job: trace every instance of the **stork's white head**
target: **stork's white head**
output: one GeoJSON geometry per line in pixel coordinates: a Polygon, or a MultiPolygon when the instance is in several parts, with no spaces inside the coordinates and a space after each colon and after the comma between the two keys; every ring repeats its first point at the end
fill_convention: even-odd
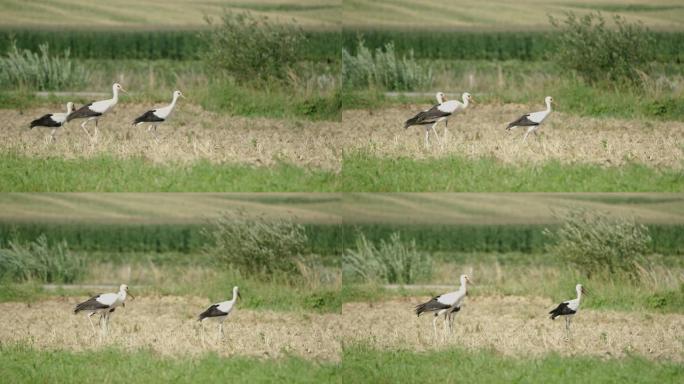
{"type": "Polygon", "coordinates": [[[67,105],[67,112],[69,115],[72,111],[73,113],[74,107],[74,103],[72,102],[68,102],[67,105]]]}
{"type": "Polygon", "coordinates": [[[436,98],[439,104],[441,104],[448,100],[443,92],[437,92],[436,94],[436,98]]]}
{"type": "Polygon", "coordinates": [[[587,295],[587,291],[585,289],[582,285],[583,284],[577,284],[576,287],[576,291],[579,297],[582,293],[583,294],[587,295]]]}
{"type": "Polygon", "coordinates": [[[461,286],[465,286],[464,287],[468,284],[472,284],[472,282],[467,274],[463,274],[460,276],[460,280],[461,286]]]}
{"type": "Polygon", "coordinates": [[[234,286],[233,289],[233,297],[235,298],[236,296],[240,298],[241,300],[241,297],[238,286],[234,286]]]}
{"type": "Polygon", "coordinates": [[[471,94],[467,92],[466,92],[462,94],[463,103],[466,104],[467,104],[474,101],[471,94]]]}
{"type": "Polygon", "coordinates": [[[550,105],[549,106],[553,103],[553,98],[551,96],[547,96],[546,98],[545,96],[545,101],[546,105],[550,105]]]}
{"type": "Polygon", "coordinates": [[[132,297],[130,298],[134,298],[132,294],[130,294],[128,285],[124,284],[121,284],[120,287],[120,294],[124,293],[130,296],[132,297]]]}
{"type": "Polygon", "coordinates": [[[118,91],[124,92],[125,94],[126,90],[118,83],[114,83],[112,87],[113,91],[114,94],[118,93],[118,91]]]}
{"type": "Polygon", "coordinates": [[[185,98],[181,91],[177,90],[176,89],[173,93],[173,98],[176,99],[180,97],[181,97],[185,98]]]}

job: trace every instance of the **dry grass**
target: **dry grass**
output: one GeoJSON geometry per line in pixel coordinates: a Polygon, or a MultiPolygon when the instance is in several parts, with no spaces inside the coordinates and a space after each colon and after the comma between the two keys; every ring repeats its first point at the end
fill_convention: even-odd
{"type": "Polygon", "coordinates": [[[657,122],[633,120],[588,118],[555,112],[543,126],[539,137],[531,137],[526,144],[521,144],[522,130],[509,135],[504,130],[505,124],[526,111],[540,108],[540,106],[506,105],[475,105],[463,115],[453,118],[450,123],[449,140],[443,147],[435,143],[430,150],[423,149],[423,132],[420,127],[402,128],[404,121],[425,106],[408,106],[369,111],[357,110],[343,112],[343,122],[316,122],[236,117],[208,112],[196,106],[182,103],[173,119],[159,127],[161,142],[157,145],[145,127],[132,127],[129,122],[151,106],[122,104],[102,120],[100,140],[95,143],[83,133],[75,120],[63,130],[56,143],[48,143],[46,131],[27,130],[27,124],[31,119],[59,107],[32,109],[22,113],[14,110],[0,110],[0,120],[8,122],[0,151],[11,151],[30,156],[59,156],[67,158],[84,158],[106,154],[121,158],[142,157],[157,163],[174,162],[192,162],[203,159],[215,162],[230,162],[269,166],[280,160],[301,166],[340,170],[343,153],[362,150],[378,156],[408,156],[420,159],[458,155],[470,158],[493,157],[505,163],[539,163],[554,159],[566,163],[587,163],[615,166],[633,162],[655,167],[681,168],[684,148],[684,122],[657,122]]]}
{"type": "Polygon", "coordinates": [[[432,335],[431,316],[416,318],[412,311],[413,305],[427,298],[413,298],[375,303],[353,303],[344,305],[342,314],[298,314],[238,309],[226,323],[226,342],[216,344],[216,324],[207,323],[206,344],[202,343],[199,324],[194,317],[208,304],[206,300],[194,297],[152,297],[138,298],[113,314],[109,338],[102,342],[95,338],[84,315],[73,316],[71,309],[78,300],[74,298],[53,300],[30,304],[16,303],[0,303],[0,343],[26,343],[33,347],[47,349],[90,350],[113,346],[129,350],[146,348],[167,356],[195,355],[211,351],[225,356],[238,355],[277,357],[287,352],[307,358],[322,360],[339,360],[342,343],[362,342],[381,349],[404,348],[421,351],[457,346],[469,349],[491,349],[507,355],[522,356],[539,356],[553,351],[565,355],[590,355],[609,358],[635,354],[652,359],[667,359],[679,362],[684,361],[683,349],[684,315],[635,313],[582,310],[573,323],[574,331],[570,341],[566,341],[563,321],[550,321],[545,314],[553,304],[550,300],[539,298],[488,296],[469,298],[458,316],[454,335],[446,342],[436,342],[432,335]]]}
{"type": "MultiPolygon", "coordinates": [[[[339,333],[342,340],[367,343],[376,348],[406,348],[420,351],[458,346],[468,349],[490,349],[510,356],[539,356],[553,351],[563,355],[589,355],[611,358],[635,354],[651,359],[667,359],[680,362],[684,361],[683,337],[684,331],[684,315],[671,315],[582,310],[573,321],[573,332],[570,341],[565,341],[564,320],[552,321],[545,315],[555,304],[547,299],[509,296],[468,297],[461,312],[457,315],[454,333],[446,342],[434,341],[431,316],[416,317],[412,310],[413,306],[429,298],[413,298],[377,303],[354,303],[344,305],[341,323],[345,325],[339,333]]],[[[442,331],[443,322],[439,321],[438,332],[442,331]]]]}
{"type": "MultiPolygon", "coordinates": [[[[403,122],[426,106],[409,106],[386,109],[379,113],[375,111],[350,111],[343,113],[344,126],[357,137],[365,138],[363,145],[356,139],[356,147],[366,147],[377,156],[395,156],[406,155],[418,158],[424,158],[457,155],[470,158],[493,157],[505,163],[515,164],[528,162],[539,163],[554,159],[566,163],[590,163],[611,166],[618,166],[630,161],[654,167],[670,167],[681,168],[684,148],[684,122],[660,122],[603,118],[589,118],[554,112],[540,129],[540,136],[530,136],[526,144],[521,142],[524,132],[521,128],[508,135],[505,130],[507,123],[517,118],[524,112],[543,109],[538,105],[531,106],[506,104],[502,105],[475,105],[463,115],[452,118],[449,124],[449,136],[445,146],[440,146],[433,139],[430,151],[423,148],[423,127],[411,127],[406,131],[402,129],[403,122]]],[[[350,137],[342,146],[351,147],[355,145],[350,137]]],[[[444,125],[440,123],[438,130],[441,136],[444,125]]]]}
{"type": "MultiPolygon", "coordinates": [[[[132,120],[153,106],[119,104],[112,112],[101,119],[99,140],[95,143],[80,129],[80,121],[73,121],[60,131],[56,143],[51,143],[47,140],[49,131],[27,130],[28,123],[31,119],[63,106],[20,112],[12,110],[0,110],[0,119],[12,122],[8,128],[8,139],[0,146],[0,150],[13,151],[31,156],[61,156],[67,158],[86,158],[101,155],[109,155],[121,158],[142,157],[157,163],[172,162],[188,163],[203,159],[215,162],[229,162],[259,165],[271,165],[280,160],[300,165],[327,168],[339,167],[340,157],[335,138],[341,133],[340,123],[279,120],[264,118],[246,118],[208,112],[199,107],[181,102],[171,119],[157,128],[161,143],[156,144],[146,125],[136,127],[131,125],[132,120]]],[[[92,134],[94,125],[92,121],[88,126],[92,134]]]]}
{"type": "Polygon", "coordinates": [[[335,338],[335,330],[339,320],[336,315],[299,314],[244,310],[237,308],[224,325],[226,339],[222,344],[216,341],[217,325],[210,321],[206,323],[206,344],[202,344],[200,324],[195,317],[210,304],[207,300],[195,297],[144,297],[130,301],[126,307],[118,310],[112,315],[109,336],[102,342],[94,336],[85,314],[73,315],[72,310],[79,298],[72,298],[46,301],[32,304],[14,303],[0,303],[0,343],[22,342],[36,348],[78,350],[87,350],[115,346],[126,350],[149,349],[167,356],[194,355],[209,352],[215,352],[223,356],[242,355],[261,357],[278,357],[288,353],[312,359],[337,360],[340,354],[340,345],[335,338]]]}

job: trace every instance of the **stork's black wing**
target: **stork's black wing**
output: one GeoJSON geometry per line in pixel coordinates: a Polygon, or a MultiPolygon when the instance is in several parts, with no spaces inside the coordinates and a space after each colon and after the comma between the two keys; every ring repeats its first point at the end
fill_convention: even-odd
{"type": "Polygon", "coordinates": [[[441,296],[436,296],[427,302],[420,304],[415,307],[415,311],[418,317],[423,313],[428,312],[432,312],[450,308],[450,306],[442,303],[437,300],[441,296]]]}
{"type": "Polygon", "coordinates": [[[92,311],[100,309],[104,309],[109,308],[109,305],[106,305],[96,300],[100,297],[100,295],[96,295],[87,300],[83,302],[78,304],[75,308],[74,312],[75,314],[81,311],[92,311]]]}
{"type": "Polygon", "coordinates": [[[530,120],[529,119],[530,114],[525,114],[516,120],[508,124],[507,129],[518,126],[520,127],[525,126],[535,126],[540,124],[530,120]]]}
{"type": "Polygon", "coordinates": [[[439,119],[443,117],[450,116],[451,113],[443,111],[439,109],[439,105],[435,105],[430,109],[426,111],[422,111],[417,114],[413,117],[407,120],[404,127],[407,128],[413,125],[420,125],[433,124],[439,119]]]}
{"type": "Polygon", "coordinates": [[[165,119],[161,118],[154,114],[155,110],[149,110],[142,115],[135,119],[133,123],[134,125],[137,124],[147,122],[163,122],[164,120],[165,119]]]}
{"type": "Polygon", "coordinates": [[[568,302],[564,302],[560,304],[557,307],[548,313],[552,316],[549,316],[552,320],[559,316],[576,314],[575,313],[577,312],[568,307],[568,302]]]}
{"type": "Polygon", "coordinates": [[[225,312],[223,312],[218,309],[218,304],[215,304],[211,306],[206,310],[200,314],[198,320],[200,321],[204,319],[204,318],[225,316],[228,314],[225,312]]]}
{"type": "Polygon", "coordinates": [[[86,105],[68,115],[66,120],[67,122],[78,118],[84,118],[101,116],[103,114],[98,112],[94,111],[89,108],[92,104],[93,103],[90,103],[86,105]]]}
{"type": "Polygon", "coordinates": [[[30,128],[37,127],[60,127],[62,124],[52,119],[53,114],[47,114],[35,120],[33,120],[30,124],[30,128]]]}

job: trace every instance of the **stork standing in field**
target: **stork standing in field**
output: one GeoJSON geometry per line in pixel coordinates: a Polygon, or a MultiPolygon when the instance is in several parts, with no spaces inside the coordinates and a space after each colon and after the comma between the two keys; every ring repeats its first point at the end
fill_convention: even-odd
{"type": "Polygon", "coordinates": [[[471,95],[467,92],[462,94],[462,102],[457,100],[447,100],[443,93],[439,92],[437,98],[439,103],[428,110],[420,112],[406,121],[404,127],[405,129],[414,125],[426,125],[425,140],[425,146],[429,147],[429,133],[431,129],[439,141],[439,137],[434,127],[441,121],[445,121],[445,128],[443,137],[446,139],[447,134],[448,120],[452,115],[463,112],[473,100],[471,95]],[[426,127],[430,124],[430,128],[426,127]]]}
{"type": "Polygon", "coordinates": [[[148,131],[154,136],[155,141],[159,141],[156,133],[157,125],[165,121],[170,115],[174,108],[179,97],[185,98],[179,89],[173,92],[171,104],[161,108],[150,110],[146,112],[134,120],[133,125],[139,126],[145,123],[149,123],[148,131]]]}
{"type": "Polygon", "coordinates": [[[553,99],[550,95],[545,98],[546,110],[536,112],[532,113],[526,114],[522,116],[516,120],[508,124],[506,130],[509,131],[514,128],[521,127],[528,127],[527,131],[523,138],[523,142],[525,142],[528,135],[533,132],[537,136],[537,131],[541,123],[548,117],[551,112],[551,104],[553,103],[553,99]]]}
{"type": "Polygon", "coordinates": [[[577,284],[576,287],[577,297],[574,299],[562,302],[555,308],[549,312],[551,320],[555,320],[556,317],[562,316],[565,318],[566,326],[566,330],[567,336],[569,339],[570,331],[570,324],[573,316],[578,312],[582,295],[583,294],[588,294],[581,284],[577,284]]]}
{"type": "Polygon", "coordinates": [[[223,329],[223,323],[232,311],[238,298],[242,298],[236,285],[233,289],[232,299],[227,301],[220,302],[212,305],[199,315],[198,319],[202,325],[202,335],[204,340],[204,324],[203,320],[209,318],[214,318],[219,322],[217,339],[220,340],[224,336],[223,329]]]}
{"type": "Polygon", "coordinates": [[[461,304],[467,293],[467,284],[472,283],[467,274],[460,275],[460,286],[457,291],[446,293],[435,297],[430,300],[415,307],[415,313],[419,316],[423,313],[430,312],[434,314],[433,327],[435,338],[437,340],[437,328],[436,323],[440,315],[444,315],[444,326],[445,338],[448,331],[451,334],[453,317],[461,308],[461,304]]]}
{"type": "Polygon", "coordinates": [[[68,102],[66,106],[67,106],[67,113],[57,113],[47,114],[30,122],[30,129],[37,127],[45,127],[52,128],[51,133],[51,141],[55,141],[55,134],[58,128],[62,127],[66,120],[68,115],[73,112],[74,105],[72,102],[68,102]]]}
{"type": "Polygon", "coordinates": [[[100,314],[99,324],[103,333],[106,334],[108,330],[109,322],[109,318],[114,311],[119,306],[125,306],[125,302],[128,296],[134,297],[129,292],[127,284],[122,284],[118,292],[116,293],[108,293],[96,295],[85,301],[75,306],[74,315],[82,311],[88,312],[88,318],[94,333],[96,333],[91,317],[96,314],[100,314]]]}
{"type": "Polygon", "coordinates": [[[119,91],[126,92],[119,83],[114,83],[112,86],[113,97],[110,99],[92,102],[69,114],[66,121],[68,122],[75,119],[86,119],[81,125],[81,127],[90,137],[97,137],[98,133],[98,122],[99,118],[114,107],[118,102],[118,95],[119,91]],[[95,132],[94,136],[91,136],[86,127],[87,123],[91,120],[95,120],[95,132]]]}

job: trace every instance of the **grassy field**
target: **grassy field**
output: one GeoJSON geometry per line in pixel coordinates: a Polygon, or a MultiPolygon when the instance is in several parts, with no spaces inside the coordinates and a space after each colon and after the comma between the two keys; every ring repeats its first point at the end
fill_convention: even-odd
{"type": "Polygon", "coordinates": [[[322,28],[333,28],[339,23],[340,2],[335,0],[308,0],[302,1],[280,0],[255,1],[251,0],[205,2],[201,4],[187,0],[159,1],[149,1],[142,3],[129,0],[118,0],[94,4],[88,1],[78,0],[60,0],[48,2],[35,3],[13,0],[2,0],[0,4],[4,11],[0,19],[0,26],[43,29],[48,28],[78,28],[167,29],[194,29],[206,26],[202,18],[206,15],[215,15],[225,9],[240,11],[248,11],[271,18],[280,22],[288,23],[294,20],[302,26],[322,28]]]}
{"type": "Polygon", "coordinates": [[[372,1],[368,0],[353,0],[343,2],[342,13],[345,28],[393,28],[476,30],[525,30],[548,29],[548,15],[561,16],[563,12],[572,11],[579,14],[587,13],[597,9],[607,15],[618,14],[632,21],[641,20],[652,29],[683,30],[684,8],[677,0],[660,0],[656,1],[638,0],[632,1],[628,4],[618,0],[607,0],[599,3],[583,0],[568,1],[560,0],[539,1],[531,0],[517,1],[513,3],[504,0],[492,1],[485,3],[469,0],[449,4],[436,0],[403,1],[399,0],[372,1]],[[430,22],[426,28],[426,19],[430,22]]]}

